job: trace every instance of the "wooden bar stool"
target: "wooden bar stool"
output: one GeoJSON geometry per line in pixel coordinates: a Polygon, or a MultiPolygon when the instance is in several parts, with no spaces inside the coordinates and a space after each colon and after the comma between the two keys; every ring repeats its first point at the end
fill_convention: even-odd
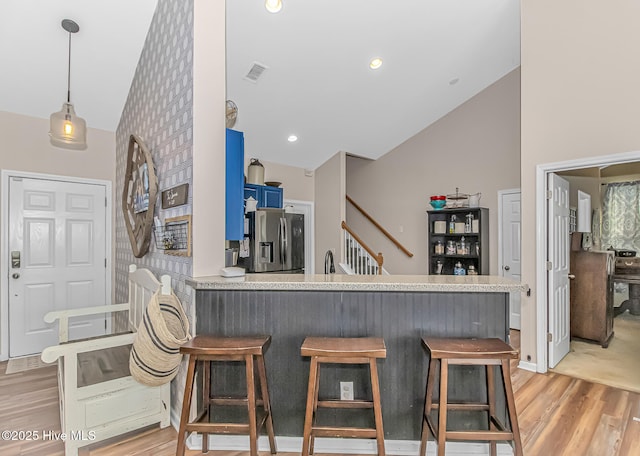
{"type": "Polygon", "coordinates": [[[257,337],[216,337],[208,335],[198,335],[180,348],[181,353],[189,355],[189,359],[182,410],[179,429],[176,455],[181,456],[185,454],[186,439],[189,432],[202,433],[202,453],[208,453],[208,434],[248,434],[250,439],[250,456],[258,456],[257,443],[258,435],[265,422],[269,440],[271,453],[275,455],[276,451],[264,360],[264,354],[271,342],[271,336],[257,337]],[[210,389],[211,361],[241,361],[245,362],[247,397],[231,398],[223,396],[212,396],[210,389]],[[214,405],[223,406],[247,406],[249,419],[247,423],[210,423],[209,408],[214,405]],[[197,361],[203,363],[203,409],[192,423],[188,421],[192,400],[192,394],[197,361]],[[260,395],[256,396],[256,385],[253,366],[257,367],[260,395]],[[260,405],[262,410],[257,410],[260,405]]]}
{"type": "Polygon", "coordinates": [[[515,456],[523,456],[522,447],[515,406],[510,374],[510,360],[518,357],[517,351],[498,338],[484,339],[422,338],[422,345],[430,355],[430,360],[426,391],[424,412],[423,417],[420,455],[424,456],[426,451],[428,432],[432,433],[437,442],[439,456],[445,456],[445,443],[446,439],[457,440],[486,440],[490,442],[490,455],[496,456],[496,442],[513,440],[515,445],[515,456]],[[487,385],[487,403],[449,403],[447,395],[448,365],[485,365],[487,385]],[[488,430],[458,431],[446,431],[447,410],[486,411],[488,416],[488,430]],[[495,414],[495,386],[493,366],[500,365],[505,389],[507,411],[511,430],[507,430],[495,414]],[[432,396],[434,387],[436,368],[439,363],[440,369],[440,389],[439,404],[432,404],[432,396]],[[438,426],[434,425],[430,415],[431,409],[438,409],[438,426]]]}
{"type": "Polygon", "coordinates": [[[383,427],[379,384],[376,358],[386,358],[386,347],[382,338],[333,338],[307,337],[303,343],[301,349],[301,355],[311,357],[304,429],[302,455],[306,456],[313,454],[314,440],[316,436],[335,437],[373,438],[377,440],[378,455],[385,456],[383,427]],[[334,364],[368,364],[372,391],[372,400],[318,400],[320,369],[321,363],[334,364]],[[316,412],[319,407],[352,409],[373,408],[375,428],[366,428],[329,426],[316,425],[316,412]]]}

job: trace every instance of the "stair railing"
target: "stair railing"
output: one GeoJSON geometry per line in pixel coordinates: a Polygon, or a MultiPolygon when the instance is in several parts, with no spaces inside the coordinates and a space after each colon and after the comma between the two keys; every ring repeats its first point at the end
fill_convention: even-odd
{"type": "Polygon", "coordinates": [[[345,262],[353,274],[372,275],[379,275],[383,273],[383,258],[382,253],[376,253],[359,238],[343,220],[341,226],[343,230],[343,234],[345,249],[345,262]]]}
{"type": "Polygon", "coordinates": [[[383,234],[397,247],[404,253],[409,257],[413,257],[413,253],[406,248],[394,237],[385,229],[369,214],[361,207],[350,197],[347,195],[345,195],[348,202],[349,202],[383,234]]]}

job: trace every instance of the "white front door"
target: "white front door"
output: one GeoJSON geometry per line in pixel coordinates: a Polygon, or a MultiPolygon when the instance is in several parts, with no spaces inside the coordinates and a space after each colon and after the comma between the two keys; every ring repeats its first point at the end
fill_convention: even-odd
{"type": "MultiPolygon", "coordinates": [[[[501,266],[500,275],[513,279],[519,282],[521,281],[521,195],[519,190],[517,191],[506,191],[500,194],[501,234],[501,266]]],[[[520,292],[515,292],[510,294],[510,328],[520,330],[521,320],[520,316],[521,300],[520,292]]]]}
{"type": "MultiPolygon", "coordinates": [[[[48,311],[107,304],[106,231],[106,186],[99,185],[13,176],[9,182],[9,225],[8,229],[9,251],[9,356],[14,357],[38,353],[48,346],[58,344],[57,323],[53,325],[44,323],[43,318],[48,311]]],[[[85,338],[105,333],[106,320],[104,315],[95,318],[83,317],[70,322],[70,338],[85,338]]]]}
{"type": "Polygon", "coordinates": [[[569,182],[553,173],[549,173],[547,189],[551,192],[551,196],[548,200],[548,218],[549,222],[548,235],[548,260],[550,264],[548,275],[548,303],[549,307],[548,316],[548,331],[551,339],[548,344],[549,368],[555,367],[558,363],[570,351],[570,328],[569,311],[570,307],[569,294],[569,257],[570,251],[569,228],[569,182]]]}

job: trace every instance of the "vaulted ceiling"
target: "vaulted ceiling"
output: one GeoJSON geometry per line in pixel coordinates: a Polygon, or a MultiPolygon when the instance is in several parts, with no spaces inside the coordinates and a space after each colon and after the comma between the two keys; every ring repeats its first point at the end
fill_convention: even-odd
{"type": "MultiPolygon", "coordinates": [[[[520,62],[520,2],[511,0],[322,0],[283,0],[283,10],[275,14],[265,11],[264,0],[227,1],[227,97],[236,103],[240,112],[234,128],[244,132],[246,156],[313,169],[340,150],[375,160],[452,110],[518,66],[520,62]],[[256,82],[245,79],[255,62],[266,68],[256,82]],[[376,56],[384,60],[379,70],[370,70],[369,61],[376,56]],[[291,134],[299,137],[295,143],[286,140],[291,134]]],[[[44,118],[60,108],[66,96],[68,34],[59,25],[63,18],[75,19],[81,30],[72,37],[71,95],[78,114],[86,119],[88,126],[112,131],[116,129],[157,0],[1,0],[0,11],[4,23],[0,29],[0,55],[3,65],[0,88],[0,110],[44,118]]]]}

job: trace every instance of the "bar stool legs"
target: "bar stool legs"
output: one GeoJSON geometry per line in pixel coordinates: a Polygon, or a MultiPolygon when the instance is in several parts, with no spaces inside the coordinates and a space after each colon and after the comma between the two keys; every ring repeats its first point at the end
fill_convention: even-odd
{"type": "Polygon", "coordinates": [[[185,452],[186,439],[189,432],[196,432],[202,434],[202,452],[207,453],[209,449],[208,434],[249,434],[251,456],[258,456],[258,434],[263,424],[266,426],[271,453],[276,454],[276,448],[263,353],[270,343],[270,337],[228,338],[221,338],[209,336],[197,336],[181,348],[181,352],[189,355],[189,359],[176,453],[177,456],[183,456],[185,452]],[[215,396],[211,394],[210,385],[211,361],[241,361],[245,363],[246,386],[246,397],[234,398],[215,396]],[[247,406],[248,423],[212,423],[209,412],[210,406],[226,406],[224,405],[247,406]],[[196,365],[199,361],[203,368],[202,377],[203,381],[202,394],[203,409],[192,423],[188,421],[192,404],[196,365]],[[259,394],[257,394],[257,381],[259,385],[259,394]],[[256,379],[256,369],[258,374],[256,379]]]}
{"type": "Polygon", "coordinates": [[[377,450],[379,456],[385,456],[384,437],[381,404],[381,398],[376,359],[371,357],[369,361],[370,370],[372,393],[372,397],[374,412],[374,419],[376,431],[377,450]]]}
{"type": "Polygon", "coordinates": [[[421,456],[426,454],[428,434],[431,433],[437,441],[437,456],[445,456],[446,439],[457,440],[485,440],[489,442],[491,456],[496,456],[498,440],[510,440],[514,442],[515,456],[523,456],[521,440],[515,406],[515,402],[510,375],[510,359],[517,358],[517,352],[507,344],[498,339],[453,339],[423,338],[423,345],[430,355],[429,370],[425,398],[425,406],[423,416],[420,452],[421,456]],[[449,403],[447,394],[449,364],[456,365],[472,365],[485,366],[487,393],[487,403],[449,403]],[[455,431],[447,430],[447,410],[467,410],[486,411],[488,416],[488,430],[466,431],[455,431]],[[506,430],[496,415],[495,378],[494,370],[495,366],[500,366],[504,387],[510,430],[506,430]],[[432,395],[435,382],[435,373],[439,365],[440,371],[439,399],[438,404],[433,404],[432,395]],[[435,407],[438,411],[438,426],[434,425],[431,418],[431,412],[435,407]]]}
{"type": "MultiPolygon", "coordinates": [[[[187,374],[185,382],[185,388],[180,423],[178,435],[178,439],[176,453],[177,456],[184,455],[186,444],[186,426],[188,422],[192,401],[192,392],[195,375],[196,357],[190,357],[188,364],[187,374]]],[[[205,447],[203,442],[203,452],[208,452],[208,447],[205,447]]]]}
{"type": "Polygon", "coordinates": [[[301,355],[311,357],[303,437],[302,456],[308,456],[314,453],[315,437],[354,437],[375,438],[377,442],[378,456],[385,456],[383,424],[381,406],[381,398],[377,366],[377,358],[386,358],[386,348],[382,338],[320,338],[308,337],[304,342],[301,348],[301,355]],[[320,371],[320,365],[325,364],[365,364],[369,366],[372,394],[372,400],[355,400],[347,401],[318,399],[320,371]],[[374,428],[364,428],[317,425],[316,420],[317,412],[319,407],[328,408],[373,409],[374,415],[374,428]]]}

